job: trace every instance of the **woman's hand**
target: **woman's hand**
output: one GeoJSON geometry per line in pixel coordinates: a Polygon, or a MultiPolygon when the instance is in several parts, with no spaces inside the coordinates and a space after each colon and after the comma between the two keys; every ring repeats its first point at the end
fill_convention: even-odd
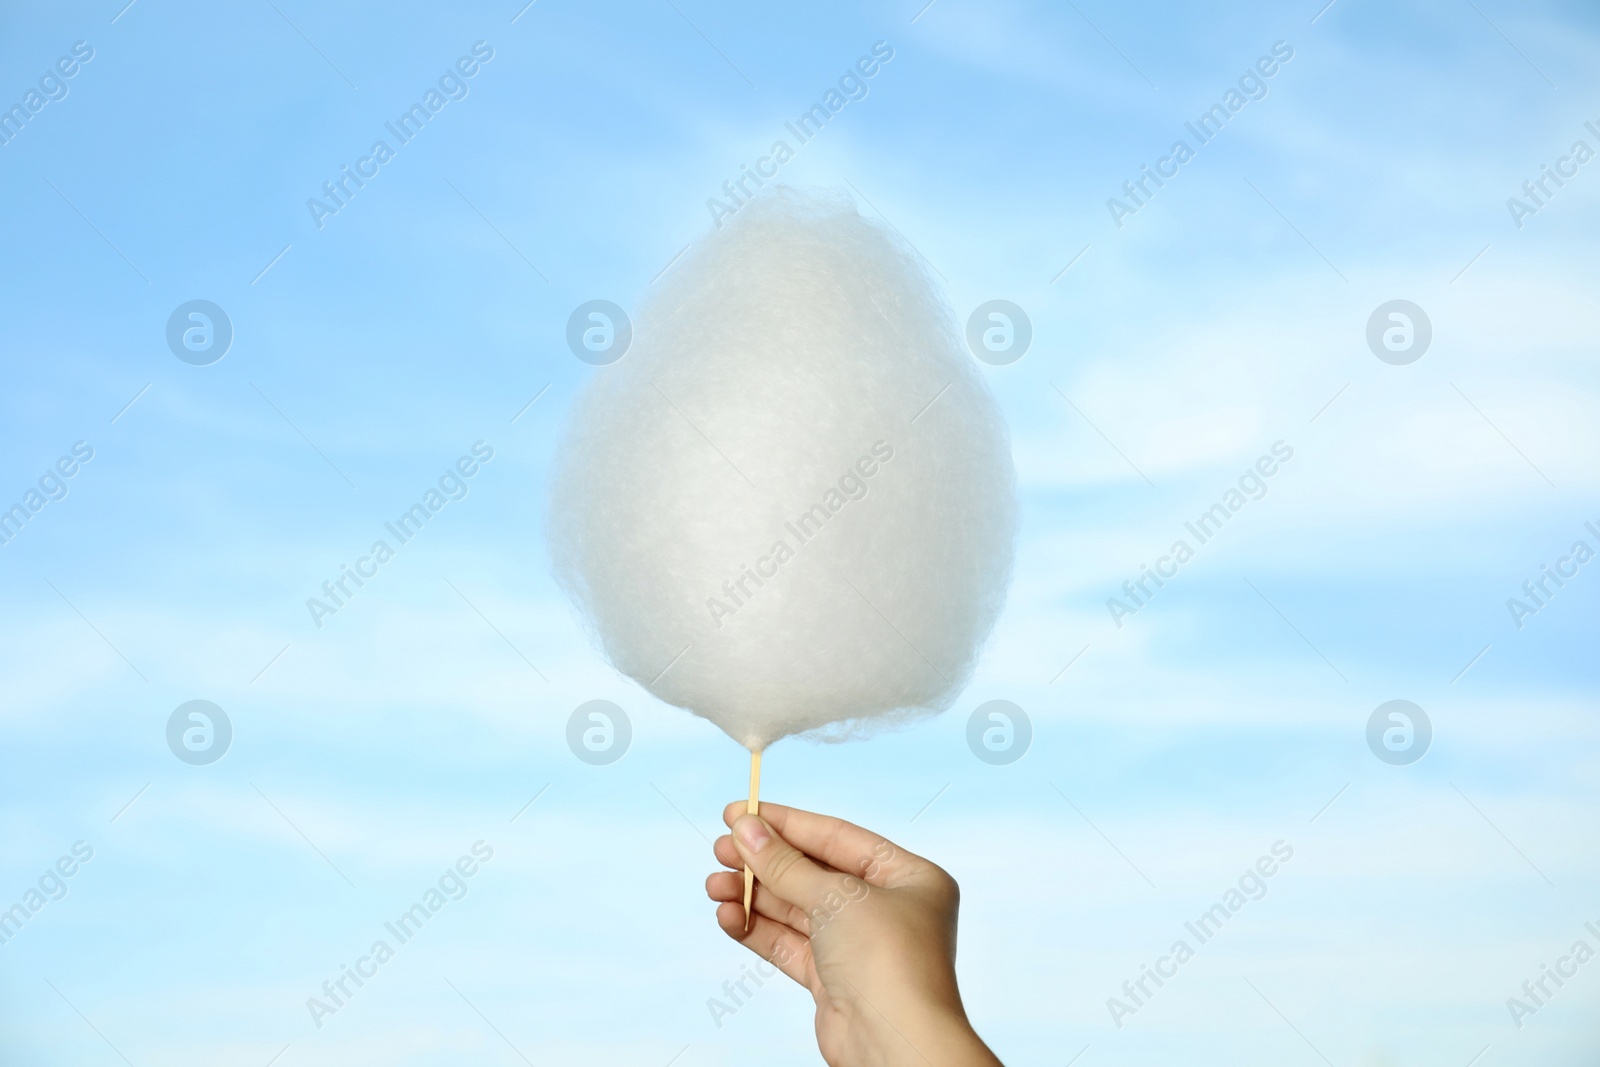
{"type": "Polygon", "coordinates": [[[730,870],[708,876],[707,894],[719,903],[716,919],[723,930],[808,990],[816,1002],[815,1025],[820,1052],[831,1067],[947,1067],[998,1067],[999,1062],[972,1030],[961,1003],[954,968],[959,893],[955,881],[939,867],[894,845],[876,834],[838,819],[763,802],[760,817],[746,815],[744,800],[727,806],[723,819],[734,832],[715,841],[715,857],[730,870]],[[741,869],[747,864],[755,871],[754,921],[746,933],[741,869]]]}

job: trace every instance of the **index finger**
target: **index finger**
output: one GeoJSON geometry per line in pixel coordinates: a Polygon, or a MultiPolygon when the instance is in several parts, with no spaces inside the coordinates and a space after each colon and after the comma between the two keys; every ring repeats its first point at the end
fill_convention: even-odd
{"type": "MultiPolygon", "coordinates": [[[[920,858],[902,849],[878,834],[842,819],[763,801],[760,806],[760,816],[794,847],[840,871],[861,878],[870,885],[887,888],[899,881],[920,858]]],[[[729,803],[724,812],[724,821],[729,827],[746,812],[746,801],[729,803]]]]}

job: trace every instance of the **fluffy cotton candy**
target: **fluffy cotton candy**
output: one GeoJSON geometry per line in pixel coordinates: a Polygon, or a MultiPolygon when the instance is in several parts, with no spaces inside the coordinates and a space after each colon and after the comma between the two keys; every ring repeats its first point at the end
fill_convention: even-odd
{"type": "Polygon", "coordinates": [[[750,204],[681,258],[636,317],[633,346],[619,362],[598,370],[576,405],[553,469],[548,536],[556,574],[615,666],[663,700],[707,718],[753,751],[792,733],[834,738],[949,707],[965,683],[1003,602],[1012,562],[1016,517],[1014,475],[1005,425],[927,272],[903,241],[858,214],[851,202],[782,191],[750,204]]]}

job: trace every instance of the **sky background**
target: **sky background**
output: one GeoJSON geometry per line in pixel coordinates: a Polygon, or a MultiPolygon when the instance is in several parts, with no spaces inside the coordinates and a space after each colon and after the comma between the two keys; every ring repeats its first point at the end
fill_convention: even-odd
{"type": "Polygon", "coordinates": [[[80,440],[94,455],[0,552],[0,907],[10,907],[80,840],[94,854],[0,951],[0,1062],[37,1065],[817,1064],[807,995],[772,983],[718,1026],[706,1004],[750,957],[721,934],[701,888],[722,806],[745,788],[746,754],[708,723],[655,701],[597,657],[554,585],[542,538],[544,477],[565,411],[595,371],[565,346],[567,315],[591,298],[635,308],[683,249],[713,225],[706,203],[881,40],[894,58],[781,172],[787,184],[843,190],[910,241],[938,274],[958,321],[997,297],[1025,308],[1035,337],[1020,362],[982,368],[1011,426],[1023,515],[1014,588],[975,679],[952,711],[904,731],[841,747],[785,740],[766,756],[764,796],[851,818],[946,866],[963,884],[960,974],[973,1022],[1008,1064],[1588,1065],[1600,1051],[1600,962],[1590,962],[1519,1028],[1505,1003],[1581,938],[1600,951],[1600,724],[1595,719],[1600,562],[1589,563],[1519,629],[1505,603],[1600,523],[1598,159],[1517,224],[1505,202],[1582,140],[1600,149],[1600,18],[1589,4],[1488,1],[1117,5],[1101,0],[742,5],[673,2],[413,5],[116,1],[0,7],[0,105],[17,102],[80,40],[94,55],[1,151],[0,507],[10,507],[80,440]],[[479,440],[495,458],[335,616],[315,627],[304,604],[479,440]],[[1143,611],[1115,626],[1105,604],[1279,440],[1294,456],[1143,611]],[[321,229],[305,203],[481,40],[494,58],[321,229]],[[479,840],[494,856],[344,1007],[317,1026],[305,1004],[479,840]],[[1294,51],[1254,100],[1119,229],[1106,204],[1280,40],[1294,51]],[[1107,1003],[1280,840],[1294,858],[1135,1015],[1115,1026],[1107,1003]],[[1007,766],[984,764],[965,745],[967,715],[989,699],[1013,700],[1031,717],[1032,747],[1007,766]],[[564,740],[571,711],[591,698],[616,701],[632,721],[632,747],[608,766],[581,763],[564,740]],[[222,306],[235,333],[224,359],[195,367],[166,346],[168,316],[194,298],[222,306]],[[1434,737],[1420,761],[1394,767],[1367,748],[1367,718],[1392,698],[1424,708],[1434,737]],[[196,698],[224,708],[234,733],[223,759],[192,767],[167,748],[168,716],[196,698]],[[1425,309],[1434,338],[1416,363],[1390,366],[1366,345],[1368,316],[1394,298],[1425,309]]]}

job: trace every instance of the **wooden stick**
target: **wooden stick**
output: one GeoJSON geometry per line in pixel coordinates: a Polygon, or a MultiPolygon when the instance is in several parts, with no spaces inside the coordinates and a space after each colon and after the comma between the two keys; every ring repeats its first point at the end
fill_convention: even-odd
{"type": "MultiPolygon", "coordinates": [[[[754,815],[759,814],[759,805],[758,801],[762,750],[753,750],[751,754],[749,793],[747,804],[747,814],[754,815]]],[[[749,933],[753,920],[752,903],[753,899],[754,877],[752,869],[746,864],[743,871],[744,879],[744,905],[746,913],[745,931],[749,933]]]]}

